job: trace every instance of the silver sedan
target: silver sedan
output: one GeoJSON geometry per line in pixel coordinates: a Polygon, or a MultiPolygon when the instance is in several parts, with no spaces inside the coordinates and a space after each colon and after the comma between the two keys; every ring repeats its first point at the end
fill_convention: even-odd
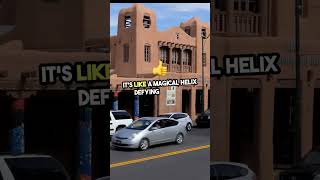
{"type": "Polygon", "coordinates": [[[160,117],[145,117],[133,122],[133,123],[128,126],[116,132],[112,138],[112,144],[114,147],[129,148],[133,148],[143,150],[149,149],[149,146],[165,143],[171,142],[175,142],[179,144],[183,143],[186,134],[186,130],[184,125],[178,121],[172,119],[160,117]]]}

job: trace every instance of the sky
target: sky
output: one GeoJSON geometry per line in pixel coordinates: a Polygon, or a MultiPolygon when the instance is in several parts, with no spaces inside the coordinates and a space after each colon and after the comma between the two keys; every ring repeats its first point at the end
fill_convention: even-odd
{"type": "MultiPolygon", "coordinates": [[[[157,18],[157,25],[158,31],[162,31],[168,29],[173,26],[179,26],[181,22],[183,22],[193,17],[197,17],[201,19],[201,21],[210,23],[210,3],[143,3],[145,7],[150,8],[155,11],[157,18]]],[[[117,35],[118,14],[121,9],[131,7],[133,3],[111,3],[110,10],[110,35],[117,35]]]]}

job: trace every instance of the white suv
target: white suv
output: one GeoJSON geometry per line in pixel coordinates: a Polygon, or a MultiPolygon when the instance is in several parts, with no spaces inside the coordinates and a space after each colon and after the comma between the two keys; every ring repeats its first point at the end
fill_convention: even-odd
{"type": "Polygon", "coordinates": [[[173,113],[165,113],[161,115],[159,115],[159,117],[163,117],[170,118],[174,119],[180,122],[185,125],[187,131],[191,131],[193,124],[193,122],[190,117],[187,113],[175,112],[173,113]]]}
{"type": "Polygon", "coordinates": [[[129,125],[133,122],[133,120],[128,112],[124,110],[114,110],[110,111],[110,136],[111,136],[117,131],[129,125]]]}
{"type": "Polygon", "coordinates": [[[25,155],[27,154],[20,155],[0,154],[0,180],[16,180],[27,179],[34,180],[39,179],[43,180],[47,179],[54,180],[71,180],[67,173],[62,164],[50,156],[44,155],[25,155]]]}

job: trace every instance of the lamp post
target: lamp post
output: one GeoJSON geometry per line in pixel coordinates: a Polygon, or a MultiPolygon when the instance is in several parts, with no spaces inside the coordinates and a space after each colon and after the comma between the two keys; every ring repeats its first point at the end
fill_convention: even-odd
{"type": "Polygon", "coordinates": [[[301,142],[301,95],[302,91],[301,80],[301,73],[300,52],[300,17],[302,9],[302,4],[301,0],[295,0],[295,59],[296,79],[296,87],[295,100],[296,98],[295,105],[295,117],[294,121],[295,135],[295,143],[294,141],[295,147],[294,158],[295,162],[299,161],[299,160],[301,156],[301,146],[300,148],[301,142]]]}
{"type": "Polygon", "coordinates": [[[206,57],[205,46],[204,48],[205,44],[204,43],[206,42],[204,41],[210,37],[210,33],[207,37],[205,32],[202,32],[201,36],[202,34],[202,103],[201,101],[202,106],[201,104],[202,109],[201,109],[203,113],[205,110],[204,104],[204,100],[205,96],[204,98],[205,86],[205,82],[204,67],[206,63],[206,57]]]}

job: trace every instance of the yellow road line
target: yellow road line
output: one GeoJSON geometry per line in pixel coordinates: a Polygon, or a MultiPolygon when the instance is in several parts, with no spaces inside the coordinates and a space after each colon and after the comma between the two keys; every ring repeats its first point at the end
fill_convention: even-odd
{"type": "Polygon", "coordinates": [[[110,165],[110,168],[118,167],[127,165],[132,164],[138,163],[151,160],[162,158],[179,154],[195,151],[205,149],[210,148],[210,145],[206,145],[202,146],[191,148],[175,151],[167,153],[156,155],[139,159],[132,160],[116,163],[110,165]]]}

